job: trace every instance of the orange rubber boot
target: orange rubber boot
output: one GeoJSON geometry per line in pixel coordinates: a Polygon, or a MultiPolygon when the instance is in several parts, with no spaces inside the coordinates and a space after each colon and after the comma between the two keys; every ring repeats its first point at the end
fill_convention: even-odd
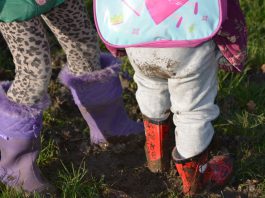
{"type": "Polygon", "coordinates": [[[171,126],[171,124],[170,119],[160,122],[155,121],[145,118],[144,119],[144,123],[146,139],[145,147],[145,151],[147,160],[147,164],[150,171],[155,173],[160,172],[162,172],[168,170],[170,163],[170,157],[169,138],[169,134],[171,126]]]}

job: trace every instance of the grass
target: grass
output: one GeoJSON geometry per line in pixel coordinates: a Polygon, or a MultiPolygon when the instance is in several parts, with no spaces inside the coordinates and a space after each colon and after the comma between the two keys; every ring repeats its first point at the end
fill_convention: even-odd
{"type": "Polygon", "coordinates": [[[87,170],[86,166],[84,162],[81,162],[80,166],[76,169],[72,163],[68,169],[62,162],[63,168],[59,173],[58,178],[59,176],[59,182],[61,189],[62,193],[61,197],[66,198],[75,198],[84,197],[99,198],[99,190],[101,183],[101,181],[97,182],[96,179],[92,178],[88,181],[86,180],[87,170]]]}
{"type": "Polygon", "coordinates": [[[254,1],[248,0],[242,0],[240,1],[246,15],[247,25],[248,23],[248,32],[249,42],[248,46],[249,56],[248,62],[250,63],[251,67],[258,67],[262,65],[260,64],[264,64],[265,56],[265,44],[264,46],[265,37],[264,32],[265,34],[265,25],[263,22],[263,20],[265,16],[264,10],[265,8],[265,4],[263,0],[258,0],[254,1]]]}
{"type": "MultiPolygon", "coordinates": [[[[265,136],[265,84],[264,80],[259,80],[260,75],[264,77],[260,69],[261,65],[265,64],[265,25],[264,21],[265,15],[265,4],[264,0],[241,0],[241,4],[246,16],[248,27],[249,38],[248,49],[249,55],[245,71],[240,74],[231,74],[220,71],[218,75],[219,79],[219,90],[217,102],[220,107],[221,114],[214,124],[217,135],[227,137],[228,145],[229,149],[235,157],[235,172],[234,177],[230,184],[236,188],[248,188],[247,180],[258,180],[255,186],[261,197],[265,194],[265,136]]],[[[61,117],[57,117],[58,113],[57,110],[50,109],[44,113],[44,125],[42,141],[43,148],[39,158],[38,163],[55,186],[61,190],[61,197],[68,198],[80,197],[93,198],[100,197],[101,192],[105,185],[102,179],[98,180],[88,174],[85,161],[72,164],[71,160],[59,161],[66,151],[59,150],[66,147],[59,147],[60,143],[55,142],[57,136],[61,136],[61,129],[70,128],[74,130],[73,126],[77,126],[77,130],[82,131],[87,131],[84,121],[79,118],[71,117],[66,120],[61,117]]],[[[1,50],[0,55],[0,61],[1,69],[14,75],[12,59],[8,50],[1,50]]],[[[0,188],[1,192],[0,197],[4,198],[17,197],[23,197],[23,194],[16,192],[1,185],[0,188]]],[[[123,72],[127,72],[129,76],[133,76],[133,71],[126,57],[122,68],[123,72]]],[[[180,193],[173,191],[169,191],[166,197],[177,197],[180,193]]],[[[129,85],[131,89],[135,90],[136,86],[132,81],[129,85]]],[[[87,132],[80,134],[80,138],[87,138],[87,132]]],[[[91,8],[92,0],[86,0],[87,5],[91,8]]],[[[128,96],[124,95],[125,101],[129,101],[128,96]]],[[[162,197],[166,194],[160,195],[154,195],[154,197],[162,197]]],[[[62,137],[68,140],[72,137],[62,137]]],[[[58,90],[51,90],[55,92],[58,90]]]]}

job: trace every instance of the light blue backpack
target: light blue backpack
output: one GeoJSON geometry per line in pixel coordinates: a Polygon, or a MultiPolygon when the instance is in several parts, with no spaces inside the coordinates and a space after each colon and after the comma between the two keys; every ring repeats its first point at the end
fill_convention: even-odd
{"type": "Polygon", "coordinates": [[[96,26],[100,36],[104,43],[112,48],[141,47],[194,47],[214,37],[220,28],[222,23],[226,17],[227,1],[225,0],[94,0],[94,10],[96,26]]]}

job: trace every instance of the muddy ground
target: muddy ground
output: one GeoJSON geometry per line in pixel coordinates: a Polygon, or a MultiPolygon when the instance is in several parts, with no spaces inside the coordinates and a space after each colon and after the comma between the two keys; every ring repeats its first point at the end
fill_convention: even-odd
{"type": "MultiPolygon", "coordinates": [[[[144,135],[135,136],[128,139],[118,141],[106,147],[99,147],[91,146],[89,142],[89,136],[79,132],[83,130],[86,131],[86,123],[82,120],[81,115],[75,106],[69,91],[60,85],[54,75],[50,91],[53,101],[51,111],[65,120],[70,120],[70,124],[66,124],[63,129],[61,126],[52,128],[53,132],[46,132],[48,137],[55,139],[60,151],[60,159],[65,163],[73,162],[78,167],[81,161],[86,162],[88,170],[88,178],[94,177],[98,180],[103,180],[104,186],[101,192],[101,197],[118,198],[126,197],[135,198],[164,197],[183,197],[181,190],[180,181],[175,169],[173,161],[168,172],[164,173],[153,174],[147,169],[144,149],[144,144],[145,140],[144,135]],[[81,119],[76,122],[77,118],[81,119]]],[[[254,197],[263,197],[256,188],[256,180],[250,180],[240,183],[236,178],[232,177],[230,183],[222,189],[219,189],[202,195],[197,197],[235,198],[254,197]]],[[[216,136],[213,146],[213,154],[219,150],[232,150],[237,148],[235,146],[245,140],[237,137],[232,138],[228,138],[221,136],[216,136]]],[[[136,103],[133,91],[126,88],[124,90],[126,96],[125,101],[127,109],[131,118],[141,120],[141,115],[136,103]]],[[[48,174],[53,167],[58,168],[58,161],[56,161],[48,167],[44,167],[44,171],[48,174]]]]}

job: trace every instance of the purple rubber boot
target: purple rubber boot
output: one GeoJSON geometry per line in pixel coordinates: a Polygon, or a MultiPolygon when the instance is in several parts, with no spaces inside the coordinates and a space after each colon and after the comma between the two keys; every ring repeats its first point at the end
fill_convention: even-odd
{"type": "Polygon", "coordinates": [[[47,96],[37,104],[31,107],[24,105],[18,104],[9,100],[6,95],[6,93],[11,83],[9,82],[0,82],[0,148],[1,152],[0,169],[0,181],[10,187],[30,193],[38,192],[44,195],[49,194],[54,192],[54,188],[42,177],[39,168],[37,167],[36,160],[40,151],[40,133],[42,125],[42,110],[49,106],[49,97],[47,96]]]}
{"type": "Polygon", "coordinates": [[[102,70],[97,71],[81,76],[75,76],[65,67],[61,72],[59,78],[63,84],[70,88],[76,104],[79,108],[83,116],[90,128],[90,134],[91,144],[101,144],[107,143],[108,138],[119,136],[127,136],[133,134],[143,133],[144,131],[143,124],[129,119],[124,107],[122,96],[122,88],[118,74],[120,69],[121,64],[119,60],[108,54],[102,54],[100,59],[102,70]]]}

